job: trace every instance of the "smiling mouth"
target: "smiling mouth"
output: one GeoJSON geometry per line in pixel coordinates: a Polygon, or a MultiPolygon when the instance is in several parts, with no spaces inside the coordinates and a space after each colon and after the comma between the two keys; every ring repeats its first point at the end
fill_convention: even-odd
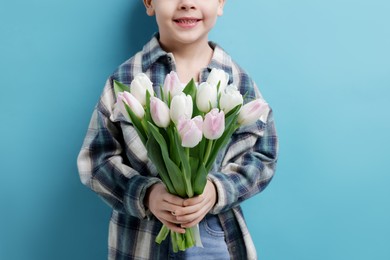
{"type": "Polygon", "coordinates": [[[194,24],[200,21],[200,19],[194,19],[190,18],[192,19],[177,19],[173,20],[177,23],[182,24],[194,24]]]}

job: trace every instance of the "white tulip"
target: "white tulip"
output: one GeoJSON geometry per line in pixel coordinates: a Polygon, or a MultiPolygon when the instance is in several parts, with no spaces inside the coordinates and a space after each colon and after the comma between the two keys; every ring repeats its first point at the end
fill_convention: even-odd
{"type": "Polygon", "coordinates": [[[207,81],[209,84],[217,86],[219,81],[220,83],[218,91],[219,93],[223,92],[227,85],[229,81],[229,74],[224,71],[224,70],[213,68],[210,73],[207,79],[207,81]]]}
{"type": "Polygon", "coordinates": [[[204,82],[199,85],[197,92],[196,98],[196,102],[197,108],[201,111],[206,113],[217,106],[217,97],[218,95],[216,85],[213,85],[207,82],[204,82]]]}
{"type": "Polygon", "coordinates": [[[220,101],[219,100],[220,109],[224,111],[225,115],[226,114],[231,110],[238,105],[242,105],[243,103],[243,98],[241,94],[235,85],[230,84],[230,85],[226,87],[225,92],[224,90],[221,94],[220,101]]]}
{"type": "Polygon", "coordinates": [[[192,99],[190,95],[186,95],[182,92],[181,94],[174,96],[171,102],[170,107],[170,116],[172,121],[176,124],[177,124],[179,119],[182,117],[186,119],[190,119],[192,118],[193,108],[193,103],[192,99]]]}
{"type": "Polygon", "coordinates": [[[150,80],[147,75],[143,73],[138,73],[132,81],[130,87],[130,91],[133,96],[144,106],[146,105],[146,91],[150,91],[149,92],[152,97],[154,95],[153,84],[150,80]]]}

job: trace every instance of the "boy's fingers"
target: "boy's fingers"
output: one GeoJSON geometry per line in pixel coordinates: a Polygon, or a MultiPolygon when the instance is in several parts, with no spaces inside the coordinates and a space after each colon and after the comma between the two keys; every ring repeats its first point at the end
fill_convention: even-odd
{"type": "Polygon", "coordinates": [[[165,211],[160,214],[160,218],[164,219],[166,221],[176,224],[181,224],[184,222],[182,221],[177,220],[176,216],[172,215],[173,214],[169,211],[165,211]]]}
{"type": "Polygon", "coordinates": [[[202,203],[191,206],[188,206],[175,211],[175,215],[178,220],[182,220],[182,217],[195,213],[201,210],[204,206],[204,204],[202,203]]]}
{"type": "Polygon", "coordinates": [[[192,221],[181,225],[182,228],[190,228],[194,226],[200,222],[204,217],[205,216],[201,216],[192,221]]]}
{"type": "Polygon", "coordinates": [[[183,211],[179,211],[178,213],[180,214],[176,214],[176,220],[182,223],[191,222],[193,221],[200,216],[204,216],[209,212],[211,208],[209,204],[205,203],[207,204],[197,204],[199,205],[184,208],[183,211]]]}
{"type": "Polygon", "coordinates": [[[177,196],[171,194],[167,194],[164,196],[164,200],[169,203],[179,206],[183,206],[184,202],[184,199],[181,198],[177,196]]]}
{"type": "Polygon", "coordinates": [[[177,213],[182,211],[183,209],[183,207],[173,204],[165,202],[161,204],[160,209],[160,210],[169,212],[170,214],[175,216],[176,214],[177,216],[177,213]]]}
{"type": "Polygon", "coordinates": [[[185,233],[185,229],[175,224],[164,220],[159,220],[172,231],[184,234],[185,233]]]}
{"type": "Polygon", "coordinates": [[[186,207],[198,204],[204,201],[205,197],[202,195],[200,195],[198,196],[184,200],[183,205],[185,207],[186,207]]]}

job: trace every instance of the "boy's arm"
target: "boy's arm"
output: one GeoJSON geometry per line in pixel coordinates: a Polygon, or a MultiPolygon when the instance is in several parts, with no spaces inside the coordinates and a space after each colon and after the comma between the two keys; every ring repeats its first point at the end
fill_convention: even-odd
{"type": "MultiPolygon", "coordinates": [[[[123,212],[139,218],[146,218],[146,212],[144,204],[144,199],[147,189],[154,184],[160,182],[159,178],[148,176],[144,176],[124,163],[124,153],[122,132],[118,123],[113,123],[110,119],[113,105],[115,101],[110,80],[108,80],[106,86],[99,102],[95,109],[91,119],[87,134],[77,160],[80,178],[83,183],[101,196],[101,198],[117,211],[123,212]]],[[[136,154],[138,151],[132,151],[136,154]]]]}
{"type": "Polygon", "coordinates": [[[271,109],[265,123],[259,120],[255,124],[238,129],[236,133],[232,136],[232,140],[227,148],[220,171],[213,171],[208,175],[210,180],[214,183],[217,191],[217,201],[210,213],[215,214],[228,210],[265,189],[273,177],[277,161],[278,145],[278,141],[273,118],[271,109]]]}

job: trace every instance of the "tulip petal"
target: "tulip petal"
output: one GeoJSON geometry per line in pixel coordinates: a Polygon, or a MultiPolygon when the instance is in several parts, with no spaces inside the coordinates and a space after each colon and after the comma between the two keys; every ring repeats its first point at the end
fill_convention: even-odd
{"type": "Polygon", "coordinates": [[[203,122],[202,117],[198,116],[192,119],[187,119],[183,117],[180,118],[177,125],[179,134],[181,138],[182,146],[192,148],[196,146],[201,141],[203,136],[202,129],[202,124],[203,122]]]}
{"type": "Polygon", "coordinates": [[[244,105],[241,110],[238,117],[238,123],[241,125],[247,125],[251,124],[260,119],[265,123],[267,119],[269,111],[269,107],[267,103],[264,100],[260,99],[256,99],[244,105]]]}
{"type": "Polygon", "coordinates": [[[169,109],[167,105],[157,97],[151,97],[150,102],[150,108],[151,116],[154,122],[157,126],[165,128],[169,125],[170,121],[169,109]]]}
{"type": "Polygon", "coordinates": [[[222,111],[218,113],[218,109],[215,108],[205,115],[205,117],[203,125],[203,133],[206,138],[210,140],[214,140],[220,138],[222,135],[224,131],[225,123],[225,115],[222,111]]]}

